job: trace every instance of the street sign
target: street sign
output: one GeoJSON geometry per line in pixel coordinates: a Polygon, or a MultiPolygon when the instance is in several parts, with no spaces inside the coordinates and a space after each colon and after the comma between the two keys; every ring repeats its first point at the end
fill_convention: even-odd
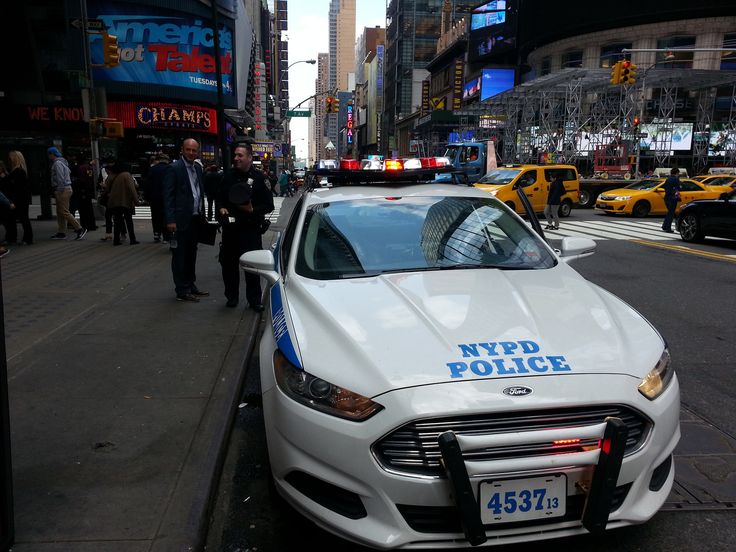
{"type": "Polygon", "coordinates": [[[648,133],[644,132],[640,133],[638,133],[637,136],[639,138],[646,138],[648,137],[648,133]]]}
{"type": "MultiPolygon", "coordinates": [[[[103,21],[98,19],[88,19],[86,29],[89,31],[102,31],[107,28],[103,21]]],[[[81,30],[84,22],[80,19],[71,19],[69,22],[71,26],[81,30]]]]}
{"type": "Polygon", "coordinates": [[[311,110],[307,109],[308,110],[288,110],[287,113],[287,117],[310,117],[311,115],[311,110]]]}

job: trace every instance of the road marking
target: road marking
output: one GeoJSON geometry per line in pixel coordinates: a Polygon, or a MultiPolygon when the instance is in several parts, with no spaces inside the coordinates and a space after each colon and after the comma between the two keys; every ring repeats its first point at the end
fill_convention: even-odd
{"type": "Polygon", "coordinates": [[[736,255],[727,255],[704,251],[695,249],[685,246],[656,242],[645,240],[630,240],[641,245],[689,254],[717,260],[723,260],[736,263],[736,255]]]}

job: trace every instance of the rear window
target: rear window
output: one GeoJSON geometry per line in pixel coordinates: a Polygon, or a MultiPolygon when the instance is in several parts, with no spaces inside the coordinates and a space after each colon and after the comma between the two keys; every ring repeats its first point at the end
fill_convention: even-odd
{"type": "Polygon", "coordinates": [[[550,268],[555,265],[555,259],[538,236],[525,224],[512,215],[508,209],[494,198],[458,197],[412,197],[375,198],[313,205],[307,210],[296,259],[296,272],[302,276],[320,280],[376,276],[387,273],[476,268],[493,268],[509,270],[550,268]]]}
{"type": "Polygon", "coordinates": [[[575,170],[571,168],[550,168],[544,170],[545,178],[548,182],[552,182],[557,176],[561,176],[563,181],[573,181],[577,179],[577,174],[575,170]]]}

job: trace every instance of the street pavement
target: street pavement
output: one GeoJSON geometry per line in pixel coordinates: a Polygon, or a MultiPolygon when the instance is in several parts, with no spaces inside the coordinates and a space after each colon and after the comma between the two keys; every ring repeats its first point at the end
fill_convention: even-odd
{"type": "MultiPolygon", "coordinates": [[[[202,550],[207,524],[209,503],[217,482],[244,374],[243,366],[254,345],[260,315],[248,309],[244,301],[236,309],[226,308],[216,246],[199,246],[197,286],[211,293],[196,304],[175,301],[168,246],[154,243],[149,221],[135,221],[139,245],[114,246],[101,240],[105,224],[79,241],[51,241],[55,220],[33,221],[36,244],[29,246],[11,246],[11,253],[0,261],[12,447],[15,538],[14,552],[152,552],[202,550]]],[[[268,247],[272,233],[264,235],[264,245],[268,247]]]]}

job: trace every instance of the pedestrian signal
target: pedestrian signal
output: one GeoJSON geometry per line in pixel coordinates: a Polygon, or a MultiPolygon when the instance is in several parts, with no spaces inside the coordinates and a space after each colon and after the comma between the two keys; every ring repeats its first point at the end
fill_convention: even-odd
{"type": "Polygon", "coordinates": [[[117,36],[108,34],[107,32],[102,33],[103,52],[104,66],[107,68],[113,68],[119,65],[119,52],[117,36]]]}
{"type": "Polygon", "coordinates": [[[621,79],[622,61],[617,61],[611,68],[611,74],[610,83],[614,85],[621,83],[621,79]]]}

